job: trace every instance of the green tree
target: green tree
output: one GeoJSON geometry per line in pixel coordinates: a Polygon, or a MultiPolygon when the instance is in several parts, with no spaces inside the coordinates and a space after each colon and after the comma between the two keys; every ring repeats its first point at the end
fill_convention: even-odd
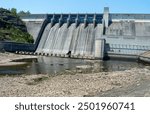
{"type": "Polygon", "coordinates": [[[17,13],[19,14],[17,15],[22,16],[26,16],[31,14],[29,11],[25,12],[26,11],[21,11],[17,13]]]}
{"type": "Polygon", "coordinates": [[[11,10],[10,10],[12,14],[16,16],[17,14],[17,9],[15,8],[11,8],[11,10]]]}
{"type": "MultiPolygon", "coordinates": [[[[27,32],[27,29],[24,22],[21,20],[17,13],[17,10],[14,8],[13,8],[9,10],[2,8],[0,8],[0,41],[13,41],[21,43],[33,43],[34,41],[33,37],[27,32]]],[[[29,12],[21,12],[24,14],[29,14],[29,12]]]]}

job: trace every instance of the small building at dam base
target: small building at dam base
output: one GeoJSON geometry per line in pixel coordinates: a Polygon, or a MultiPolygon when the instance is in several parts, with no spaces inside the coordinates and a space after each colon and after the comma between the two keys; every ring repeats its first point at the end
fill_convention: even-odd
{"type": "MultiPolygon", "coordinates": [[[[114,14],[109,12],[109,8],[105,6],[103,14],[44,14],[32,14],[28,16],[21,17],[26,24],[28,32],[33,36],[35,41],[34,44],[34,53],[40,55],[58,56],[63,57],[83,58],[96,59],[102,59],[106,57],[136,57],[141,54],[149,50],[150,50],[150,14],[114,14]]],[[[20,50],[14,50],[17,51],[22,51],[20,50]]]]}

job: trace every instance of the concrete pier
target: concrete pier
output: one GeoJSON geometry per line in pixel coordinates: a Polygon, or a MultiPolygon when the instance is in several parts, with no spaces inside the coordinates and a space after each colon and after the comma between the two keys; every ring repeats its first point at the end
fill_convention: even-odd
{"type": "Polygon", "coordinates": [[[105,50],[104,51],[105,47],[105,39],[96,39],[95,42],[95,58],[98,59],[103,59],[104,58],[105,50]]]}

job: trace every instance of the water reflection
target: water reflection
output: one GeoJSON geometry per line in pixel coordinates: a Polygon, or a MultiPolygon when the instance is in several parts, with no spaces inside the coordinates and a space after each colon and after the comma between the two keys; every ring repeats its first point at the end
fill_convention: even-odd
{"type": "MultiPolygon", "coordinates": [[[[99,72],[106,71],[104,72],[113,71],[117,71],[130,69],[136,67],[144,67],[144,65],[136,62],[134,61],[120,61],[114,60],[106,61],[90,60],[72,59],[66,58],[48,57],[39,57],[35,60],[36,59],[33,59],[29,61],[28,59],[28,64],[20,66],[2,67],[0,67],[0,74],[20,74],[53,74],[63,72],[66,70],[72,70],[76,71],[76,66],[85,66],[83,65],[89,66],[85,71],[84,73],[95,72],[99,72]]],[[[22,60],[25,61],[27,60],[22,60]]]]}

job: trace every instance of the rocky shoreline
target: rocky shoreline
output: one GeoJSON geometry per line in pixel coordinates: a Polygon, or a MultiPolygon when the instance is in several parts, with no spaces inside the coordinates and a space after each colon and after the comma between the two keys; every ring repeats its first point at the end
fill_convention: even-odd
{"type": "MultiPolygon", "coordinates": [[[[66,73],[54,75],[38,74],[40,75],[20,75],[8,76],[10,75],[2,76],[0,78],[0,97],[83,97],[104,96],[128,96],[127,94],[131,95],[132,96],[138,96],[136,92],[134,93],[136,94],[129,94],[128,92],[128,88],[136,86],[140,87],[143,83],[144,82],[150,82],[150,67],[148,66],[144,68],[133,68],[129,70],[122,71],[108,72],[90,73],[86,74],[82,73],[70,74],[72,73],[66,73]],[[115,90],[123,91],[116,95],[114,94],[115,90]]],[[[1,59],[8,58],[20,58],[25,56],[19,55],[9,54],[9,56],[5,57],[7,55],[3,54],[3,56],[0,56],[1,60],[0,64],[4,63],[1,59]]],[[[148,88],[146,84],[141,88],[146,88],[147,91],[142,91],[143,89],[137,91],[145,92],[141,95],[144,96],[150,96],[150,88],[148,88]]]]}
{"type": "Polygon", "coordinates": [[[19,65],[26,64],[26,62],[14,62],[17,60],[24,59],[37,58],[36,56],[23,55],[19,55],[11,53],[0,53],[0,66],[8,66],[19,65]]]}

